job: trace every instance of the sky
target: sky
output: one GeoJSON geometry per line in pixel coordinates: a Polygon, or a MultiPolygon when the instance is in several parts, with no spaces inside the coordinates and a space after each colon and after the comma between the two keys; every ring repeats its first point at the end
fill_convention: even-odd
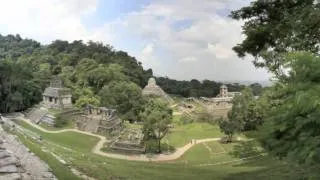
{"type": "Polygon", "coordinates": [[[250,4],[250,0],[44,0],[0,0],[0,34],[4,35],[11,34],[19,34],[25,38],[30,38],[46,44],[58,39],[71,41],[80,39],[86,41],[90,40],[102,42],[111,45],[118,50],[124,50],[141,61],[145,69],[152,68],[154,74],[181,80],[189,80],[195,78],[201,80],[205,79],[223,81],[265,81],[271,77],[265,69],[256,69],[251,62],[253,58],[249,56],[242,59],[238,58],[231,48],[245,38],[240,29],[244,22],[233,20],[227,16],[231,11],[250,4]]]}

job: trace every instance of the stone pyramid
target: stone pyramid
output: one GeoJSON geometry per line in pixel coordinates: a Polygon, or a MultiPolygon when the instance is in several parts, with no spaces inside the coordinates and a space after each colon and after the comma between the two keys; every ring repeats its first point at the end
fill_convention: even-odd
{"type": "Polygon", "coordinates": [[[173,101],[161,88],[157,85],[155,80],[154,78],[150,78],[147,85],[142,91],[142,94],[145,96],[155,96],[163,98],[163,99],[169,103],[173,102],[173,101]]]}

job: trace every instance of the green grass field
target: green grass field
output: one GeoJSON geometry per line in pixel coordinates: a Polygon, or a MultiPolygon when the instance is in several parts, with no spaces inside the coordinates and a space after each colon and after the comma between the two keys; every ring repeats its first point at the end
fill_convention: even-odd
{"type": "Polygon", "coordinates": [[[224,135],[220,132],[220,131],[219,127],[217,125],[213,125],[208,123],[192,123],[183,125],[175,123],[174,127],[164,139],[165,142],[168,141],[170,145],[176,147],[180,147],[188,143],[193,139],[200,139],[207,138],[220,137],[224,135]]]}
{"type": "Polygon", "coordinates": [[[70,129],[74,128],[74,124],[73,121],[69,120],[67,120],[67,124],[60,128],[47,125],[48,124],[41,124],[39,125],[45,129],[54,131],[55,130],[70,129]]]}
{"type": "MultiPolygon", "coordinates": [[[[79,179],[71,173],[69,166],[73,167],[89,176],[93,177],[99,180],[112,179],[131,179],[135,180],[154,179],[154,180],[161,179],[183,179],[187,180],[196,179],[254,179],[257,177],[260,179],[293,179],[300,176],[301,171],[289,165],[271,158],[267,156],[258,158],[244,163],[236,163],[221,165],[213,165],[199,166],[205,163],[215,163],[238,159],[229,154],[214,155],[202,144],[197,145],[176,161],[156,163],[146,162],[135,162],[108,158],[97,155],[91,153],[91,149],[97,141],[97,138],[77,133],[68,133],[52,134],[44,133],[24,123],[19,123],[24,127],[43,137],[43,143],[37,143],[31,138],[26,138],[20,135],[20,139],[36,154],[42,159],[47,162],[59,179],[79,179]],[[48,152],[52,152],[57,155],[62,159],[67,162],[67,165],[62,164],[48,152]]],[[[217,142],[207,143],[213,152],[220,152],[220,146],[217,142]]]]}

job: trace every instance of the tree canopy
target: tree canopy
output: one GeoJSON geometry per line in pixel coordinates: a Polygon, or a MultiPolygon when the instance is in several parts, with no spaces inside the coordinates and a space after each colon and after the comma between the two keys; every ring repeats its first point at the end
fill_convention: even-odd
{"type": "MultiPolygon", "coordinates": [[[[219,94],[220,90],[220,86],[224,83],[207,80],[204,80],[201,82],[195,79],[193,79],[189,81],[182,81],[171,79],[167,77],[157,77],[156,79],[157,83],[163,90],[169,94],[180,95],[178,96],[187,97],[215,97],[219,94]]],[[[241,91],[245,86],[246,85],[241,85],[237,83],[227,83],[228,90],[232,92],[237,91],[241,91]]]]}
{"type": "MultiPolygon", "coordinates": [[[[41,101],[44,88],[48,86],[50,81],[53,76],[59,76],[63,81],[65,86],[72,90],[73,100],[78,107],[86,103],[90,103],[96,105],[112,105],[104,98],[100,97],[100,90],[104,87],[115,87],[119,86],[123,87],[122,93],[126,93],[125,90],[132,87],[137,91],[136,96],[141,97],[140,87],[144,87],[149,79],[152,75],[152,69],[144,70],[141,64],[133,57],[129,56],[126,52],[114,50],[111,46],[100,43],[92,42],[84,43],[81,41],[74,41],[70,43],[67,41],[57,40],[48,45],[42,45],[35,41],[27,39],[23,39],[18,35],[0,36],[0,60],[1,84],[0,89],[1,107],[0,112],[10,112],[23,110],[41,101]],[[126,82],[129,87],[125,86],[126,82]]],[[[117,105],[120,109],[121,113],[127,113],[131,111],[132,106],[126,106],[126,108],[122,108],[124,103],[125,99],[117,100],[113,107],[117,105]]]]}
{"type": "Polygon", "coordinates": [[[256,57],[254,64],[258,67],[266,67],[277,75],[282,72],[278,72],[283,62],[281,53],[297,51],[307,51],[319,54],[320,50],[319,42],[320,40],[320,5],[319,1],[311,0],[272,0],[268,1],[260,0],[251,2],[250,6],[244,7],[231,13],[231,17],[238,20],[244,20],[243,32],[247,37],[239,44],[232,49],[241,57],[250,54],[256,57]]]}
{"type": "Polygon", "coordinates": [[[265,124],[263,128],[269,132],[263,139],[263,143],[270,152],[280,157],[286,157],[298,163],[311,165],[318,164],[320,159],[319,153],[320,145],[320,119],[319,121],[320,113],[320,97],[319,93],[320,89],[319,82],[320,84],[320,58],[307,53],[298,53],[287,57],[291,64],[291,69],[289,78],[286,84],[278,84],[272,98],[273,107],[267,116],[266,121],[269,122],[265,124]]]}
{"type": "Polygon", "coordinates": [[[161,139],[168,133],[169,129],[169,125],[171,124],[172,120],[172,109],[168,107],[166,103],[159,99],[151,99],[147,104],[145,109],[144,110],[140,115],[144,122],[143,126],[144,140],[147,143],[151,141],[156,140],[158,145],[157,150],[159,153],[161,150],[161,139]]]}

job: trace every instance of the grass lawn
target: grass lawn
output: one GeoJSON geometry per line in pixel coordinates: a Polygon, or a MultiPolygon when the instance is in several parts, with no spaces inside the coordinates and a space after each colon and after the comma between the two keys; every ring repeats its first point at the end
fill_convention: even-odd
{"type": "Polygon", "coordinates": [[[18,136],[22,143],[23,143],[34,153],[41,159],[47,163],[53,171],[53,172],[59,180],[60,179],[66,179],[75,180],[79,180],[82,179],[72,173],[70,169],[65,165],[63,164],[52,155],[41,150],[41,146],[38,145],[33,142],[32,141],[32,140],[25,137],[21,135],[18,135],[18,136]]]}
{"type": "Polygon", "coordinates": [[[60,128],[55,127],[47,125],[48,124],[41,124],[39,125],[45,129],[53,131],[55,130],[70,129],[74,128],[74,122],[71,120],[66,120],[67,122],[67,124],[60,128]]]}
{"type": "Polygon", "coordinates": [[[53,115],[59,114],[59,113],[63,112],[63,110],[57,109],[48,108],[48,112],[53,115]]]}
{"type": "Polygon", "coordinates": [[[208,123],[190,123],[192,124],[187,124],[183,125],[175,124],[174,127],[164,139],[165,143],[168,139],[170,145],[176,147],[180,147],[188,143],[193,139],[200,139],[207,138],[220,137],[224,135],[220,132],[220,128],[216,125],[212,125],[208,123]]]}
{"type": "Polygon", "coordinates": [[[18,121],[19,124],[27,129],[31,130],[31,131],[40,135],[44,141],[49,141],[65,147],[70,148],[77,147],[77,150],[80,150],[88,152],[92,150],[90,149],[100,140],[96,137],[90,136],[74,132],[66,132],[54,134],[48,133],[43,132],[37,129],[22,121],[18,121]]]}
{"type": "MultiPolygon", "coordinates": [[[[98,140],[94,137],[84,135],[77,133],[68,133],[52,134],[44,133],[24,123],[21,123],[22,126],[42,136],[44,140],[42,144],[37,143],[32,139],[23,140],[24,137],[20,136],[20,139],[36,154],[42,159],[46,161],[59,179],[78,179],[74,175],[70,174],[70,170],[67,166],[62,164],[53,157],[49,152],[53,152],[67,162],[67,164],[86,174],[99,180],[112,179],[149,180],[147,179],[159,180],[170,180],[181,179],[188,180],[199,179],[203,180],[222,179],[256,179],[257,176],[260,180],[267,179],[293,179],[301,177],[302,173],[299,169],[292,167],[288,164],[272,159],[269,157],[264,157],[243,163],[220,165],[197,166],[200,164],[207,163],[214,163],[227,161],[231,159],[238,159],[226,153],[222,156],[212,155],[210,151],[202,144],[197,145],[189,151],[180,159],[176,161],[156,163],[148,162],[135,162],[108,158],[90,153],[92,147],[98,140]],[[44,147],[48,152],[42,151],[44,147]]],[[[219,146],[218,142],[206,143],[212,149],[219,146]]],[[[202,126],[200,129],[206,128],[202,126]]]]}
{"type": "Polygon", "coordinates": [[[250,149],[248,148],[239,148],[245,146],[241,143],[233,143],[223,144],[219,142],[216,141],[212,142],[208,142],[200,144],[197,145],[190,150],[181,157],[180,160],[194,164],[213,164],[223,162],[236,161],[240,159],[241,158],[251,157],[261,154],[257,152],[251,150],[255,148],[256,144],[250,144],[250,149]]]}

